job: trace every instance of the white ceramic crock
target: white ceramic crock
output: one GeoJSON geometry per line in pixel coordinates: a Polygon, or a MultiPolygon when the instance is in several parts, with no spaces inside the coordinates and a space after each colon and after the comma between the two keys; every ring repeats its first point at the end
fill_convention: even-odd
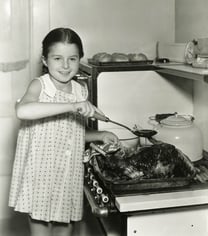
{"type": "Polygon", "coordinates": [[[192,116],[188,115],[180,115],[176,114],[168,117],[156,123],[152,123],[152,117],[150,117],[151,124],[153,124],[154,129],[158,132],[154,137],[157,139],[174,145],[179,149],[185,154],[188,156],[191,161],[196,161],[202,158],[203,149],[203,145],[202,134],[200,130],[194,123],[194,119],[192,116]]]}

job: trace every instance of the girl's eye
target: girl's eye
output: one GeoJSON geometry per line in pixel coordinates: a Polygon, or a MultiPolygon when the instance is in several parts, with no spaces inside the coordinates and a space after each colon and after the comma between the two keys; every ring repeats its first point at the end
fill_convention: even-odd
{"type": "Polygon", "coordinates": [[[69,59],[72,61],[77,61],[78,60],[77,57],[74,57],[69,59]]]}
{"type": "Polygon", "coordinates": [[[58,57],[55,57],[54,60],[60,60],[62,58],[58,57]]]}

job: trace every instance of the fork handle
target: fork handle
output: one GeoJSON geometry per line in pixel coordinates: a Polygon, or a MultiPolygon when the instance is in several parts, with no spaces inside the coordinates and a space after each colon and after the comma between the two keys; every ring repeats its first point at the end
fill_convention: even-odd
{"type": "Polygon", "coordinates": [[[104,151],[95,144],[94,143],[90,143],[90,147],[98,152],[104,156],[107,156],[106,152],[104,151]]]}

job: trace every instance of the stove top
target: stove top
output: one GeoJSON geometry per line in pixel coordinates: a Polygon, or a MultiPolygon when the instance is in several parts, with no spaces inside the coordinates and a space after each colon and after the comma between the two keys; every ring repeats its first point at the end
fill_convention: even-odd
{"type": "Polygon", "coordinates": [[[100,216],[107,215],[111,212],[117,212],[124,213],[134,211],[142,211],[169,208],[184,207],[208,204],[208,159],[204,158],[201,160],[194,164],[199,171],[196,179],[188,185],[182,187],[159,189],[161,188],[150,190],[134,191],[128,192],[124,191],[115,192],[111,189],[106,188],[100,180],[99,177],[87,163],[85,165],[85,193],[89,202],[93,205],[93,210],[95,214],[100,216]]]}

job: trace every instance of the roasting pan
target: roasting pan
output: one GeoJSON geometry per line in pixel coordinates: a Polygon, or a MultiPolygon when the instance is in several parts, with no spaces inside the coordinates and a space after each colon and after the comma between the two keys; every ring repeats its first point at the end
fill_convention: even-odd
{"type": "MultiPolygon", "coordinates": [[[[98,162],[95,156],[90,162],[95,173],[101,182],[104,188],[105,188],[109,191],[115,195],[125,194],[132,193],[155,192],[159,192],[168,190],[169,191],[179,189],[182,187],[188,187],[194,180],[196,173],[194,170],[194,167],[190,169],[190,164],[186,166],[189,171],[189,175],[186,177],[176,177],[168,178],[146,179],[136,178],[129,180],[118,180],[114,181],[109,179],[103,175],[98,163],[98,162]]],[[[186,163],[183,164],[186,165],[186,163]]]]}

